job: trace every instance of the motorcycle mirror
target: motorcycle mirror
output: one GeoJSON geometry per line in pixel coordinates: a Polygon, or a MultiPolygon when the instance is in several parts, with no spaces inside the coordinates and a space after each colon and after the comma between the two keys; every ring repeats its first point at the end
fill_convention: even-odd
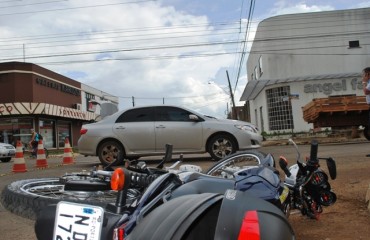
{"type": "Polygon", "coordinates": [[[330,157],[326,159],[328,169],[329,173],[330,176],[332,180],[336,179],[337,174],[336,167],[336,163],[334,159],[330,157]]]}
{"type": "Polygon", "coordinates": [[[111,177],[111,189],[119,191],[123,189],[125,181],[125,177],[124,172],[122,169],[123,168],[117,168],[113,173],[111,177]]]}
{"type": "Polygon", "coordinates": [[[280,167],[284,172],[287,176],[288,177],[292,176],[291,175],[291,174],[288,168],[287,169],[288,164],[287,160],[284,156],[280,156],[279,159],[279,165],[280,167]]]}

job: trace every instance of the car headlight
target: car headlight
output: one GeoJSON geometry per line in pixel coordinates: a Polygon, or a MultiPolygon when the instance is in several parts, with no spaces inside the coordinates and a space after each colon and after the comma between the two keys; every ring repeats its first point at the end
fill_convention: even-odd
{"type": "Polygon", "coordinates": [[[235,127],[241,130],[249,131],[255,133],[257,133],[257,129],[249,125],[235,125],[235,127]]]}

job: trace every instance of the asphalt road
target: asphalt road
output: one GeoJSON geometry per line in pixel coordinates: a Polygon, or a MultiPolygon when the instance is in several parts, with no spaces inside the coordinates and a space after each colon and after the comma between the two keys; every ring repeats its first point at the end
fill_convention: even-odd
{"type": "MultiPolygon", "coordinates": [[[[52,156],[47,159],[48,167],[43,169],[36,168],[36,159],[25,159],[27,171],[20,173],[12,173],[14,163],[13,160],[7,163],[0,162],[0,192],[8,184],[14,181],[21,179],[48,177],[55,177],[60,176],[67,172],[71,172],[85,170],[89,170],[100,163],[96,157],[92,157],[74,156],[74,164],[67,165],[63,165],[63,160],[62,156],[52,156]]],[[[0,239],[36,239],[33,228],[34,222],[30,220],[15,215],[9,212],[0,204],[0,239]]],[[[370,153],[369,147],[369,143],[359,142],[357,143],[349,143],[325,144],[319,145],[319,156],[331,156],[337,160],[337,164],[339,164],[347,159],[352,158],[357,156],[363,158],[365,155],[370,153]]],[[[290,145],[282,145],[278,146],[270,146],[261,148],[260,150],[267,153],[272,153],[277,158],[281,155],[286,156],[291,164],[295,162],[296,154],[294,148],[290,145]]],[[[214,163],[205,153],[204,155],[184,155],[184,164],[193,164],[198,165],[205,169],[214,163]]],[[[299,145],[303,157],[309,155],[309,145],[299,145]]],[[[158,158],[142,158],[149,163],[153,163],[158,162],[158,158]]],[[[179,156],[174,156],[175,161],[179,156]]]]}

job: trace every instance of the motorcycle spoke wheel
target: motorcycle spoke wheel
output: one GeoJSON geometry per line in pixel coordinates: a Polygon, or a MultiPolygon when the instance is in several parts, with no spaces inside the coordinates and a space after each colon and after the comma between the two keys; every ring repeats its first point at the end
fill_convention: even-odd
{"type": "MultiPolygon", "coordinates": [[[[4,188],[1,198],[1,203],[6,209],[15,214],[34,220],[38,211],[51,204],[56,204],[60,201],[67,201],[88,204],[104,207],[109,203],[114,203],[116,200],[117,194],[114,190],[100,191],[64,191],[65,183],[58,178],[43,178],[39,179],[32,179],[20,180],[13,182],[4,188]]],[[[129,189],[128,193],[127,204],[139,197],[140,191],[133,189],[129,189]]]]}
{"type": "Polygon", "coordinates": [[[262,160],[266,156],[262,153],[257,151],[242,151],[244,152],[239,152],[228,156],[222,159],[211,167],[205,173],[209,175],[225,178],[234,178],[234,173],[242,169],[251,167],[252,166],[258,166],[262,160]]]}

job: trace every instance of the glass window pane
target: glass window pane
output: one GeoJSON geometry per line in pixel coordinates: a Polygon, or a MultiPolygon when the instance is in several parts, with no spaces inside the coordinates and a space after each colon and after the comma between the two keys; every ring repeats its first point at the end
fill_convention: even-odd
{"type": "Polygon", "coordinates": [[[57,126],[58,132],[58,146],[63,148],[65,144],[65,138],[67,137],[69,138],[69,142],[72,143],[71,138],[70,140],[70,135],[71,123],[69,122],[59,121],[58,124],[58,128],[57,126]]]}
{"type": "Polygon", "coordinates": [[[286,130],[294,128],[293,119],[292,108],[289,96],[290,96],[290,86],[285,86],[283,87],[279,87],[266,90],[268,118],[269,120],[269,128],[271,131],[276,130],[286,130]]]}

